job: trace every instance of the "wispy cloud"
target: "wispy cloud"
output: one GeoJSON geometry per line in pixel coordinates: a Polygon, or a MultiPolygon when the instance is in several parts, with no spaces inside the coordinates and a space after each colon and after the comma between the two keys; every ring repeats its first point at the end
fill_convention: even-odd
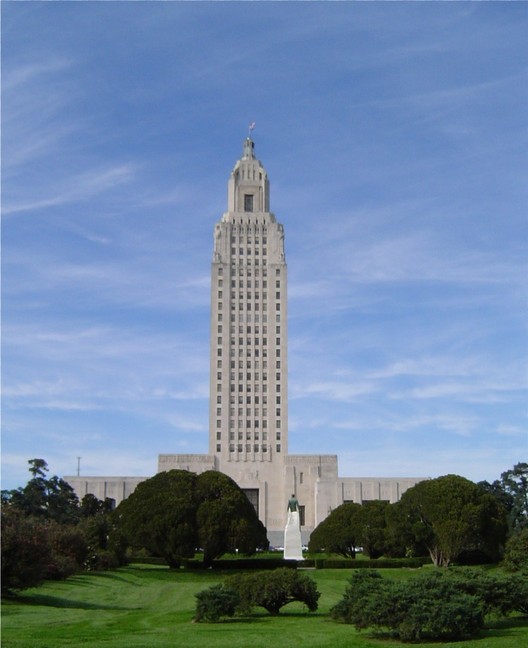
{"type": "Polygon", "coordinates": [[[19,199],[7,196],[6,203],[3,208],[3,214],[8,215],[21,212],[34,211],[69,203],[87,200],[101,193],[121,185],[130,183],[133,179],[135,174],[135,166],[131,164],[125,164],[117,167],[87,172],[69,179],[65,185],[54,190],[50,186],[47,190],[52,189],[52,194],[47,196],[35,197],[31,200],[19,199]]]}
{"type": "Polygon", "coordinates": [[[6,411],[18,407],[88,411],[107,410],[148,410],[149,414],[163,402],[168,406],[173,406],[175,401],[189,401],[206,398],[208,361],[204,345],[179,334],[173,335],[126,331],[116,328],[96,328],[46,331],[34,326],[26,326],[4,332],[4,356],[8,359],[9,369],[5,374],[4,393],[4,406],[6,411]]]}
{"type": "Polygon", "coordinates": [[[53,75],[70,70],[74,67],[74,63],[71,59],[65,58],[51,58],[46,61],[36,61],[20,64],[14,67],[7,67],[6,71],[3,75],[2,82],[3,90],[9,92],[15,90],[20,90],[20,86],[25,86],[29,83],[39,79],[48,78],[50,74],[53,75]]]}

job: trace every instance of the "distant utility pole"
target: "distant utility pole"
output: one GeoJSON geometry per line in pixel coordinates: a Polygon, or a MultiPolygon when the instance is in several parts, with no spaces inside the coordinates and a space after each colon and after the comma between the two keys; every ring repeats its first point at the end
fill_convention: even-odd
{"type": "Polygon", "coordinates": [[[81,457],[77,457],[77,475],[79,478],[80,474],[80,465],[81,457]]]}

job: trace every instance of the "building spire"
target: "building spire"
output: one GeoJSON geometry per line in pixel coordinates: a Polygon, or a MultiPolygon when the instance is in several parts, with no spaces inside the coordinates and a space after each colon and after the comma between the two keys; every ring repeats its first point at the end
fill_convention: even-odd
{"type": "Polygon", "coordinates": [[[250,122],[248,130],[248,135],[244,142],[243,147],[243,159],[254,159],[254,143],[251,138],[251,134],[255,127],[255,122],[250,122]]]}
{"type": "Polygon", "coordinates": [[[254,142],[250,139],[249,135],[245,140],[243,146],[243,154],[242,159],[254,159],[254,142]]]}

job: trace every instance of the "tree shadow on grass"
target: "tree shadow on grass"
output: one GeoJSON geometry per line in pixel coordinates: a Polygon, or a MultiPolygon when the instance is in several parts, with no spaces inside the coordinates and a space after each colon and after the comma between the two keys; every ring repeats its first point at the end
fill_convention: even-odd
{"type": "Polygon", "coordinates": [[[482,633],[482,637],[490,638],[493,637],[506,637],[511,636],[516,628],[528,628],[528,616],[520,616],[516,617],[510,617],[502,619],[496,619],[486,623],[482,633]]]}
{"type": "MultiPolygon", "coordinates": [[[[254,613],[246,615],[237,615],[233,617],[223,617],[217,622],[212,623],[228,624],[240,624],[263,623],[268,623],[273,622],[278,619],[286,620],[289,618],[322,618],[327,616],[323,613],[284,612],[277,615],[272,615],[264,612],[260,613],[258,611],[254,613]]],[[[212,622],[199,622],[203,624],[211,623],[212,622]]]]}
{"type": "Polygon", "coordinates": [[[29,595],[21,594],[20,595],[9,597],[12,601],[23,605],[27,605],[48,607],[68,609],[100,610],[127,611],[140,608],[134,608],[111,605],[105,605],[74,600],[60,597],[41,594],[33,594],[29,595]]]}
{"type": "Polygon", "coordinates": [[[137,584],[119,573],[118,571],[99,571],[95,572],[84,572],[67,578],[66,583],[73,583],[83,585],[91,584],[89,579],[86,578],[87,575],[91,578],[97,578],[118,581],[125,583],[132,586],[137,584]]]}
{"type": "Polygon", "coordinates": [[[222,625],[241,624],[245,625],[266,622],[273,618],[264,616],[260,617],[256,616],[238,616],[236,617],[228,618],[223,617],[219,621],[215,622],[193,622],[199,625],[222,625]]]}

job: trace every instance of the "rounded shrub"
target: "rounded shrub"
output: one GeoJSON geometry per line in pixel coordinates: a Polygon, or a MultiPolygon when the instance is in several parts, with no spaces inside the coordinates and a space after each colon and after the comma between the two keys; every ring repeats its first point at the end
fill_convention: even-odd
{"type": "Polygon", "coordinates": [[[462,592],[454,581],[437,572],[433,572],[406,582],[396,582],[383,579],[374,571],[361,571],[354,574],[342,600],[331,611],[331,617],[342,622],[354,624],[357,629],[372,628],[388,632],[393,636],[403,641],[446,640],[459,640],[477,636],[484,624],[484,609],[478,597],[462,592]]]}
{"type": "Polygon", "coordinates": [[[241,574],[230,577],[225,584],[237,591],[240,598],[240,609],[247,612],[254,606],[264,607],[271,615],[277,615],[282,607],[293,601],[304,603],[311,612],[317,610],[320,594],[317,590],[315,582],[307,576],[289,568],[282,568],[271,571],[241,574]]]}
{"type": "Polygon", "coordinates": [[[204,621],[209,622],[218,622],[222,616],[232,617],[235,613],[240,601],[238,593],[234,590],[222,584],[218,584],[195,595],[197,600],[196,605],[196,612],[194,620],[198,622],[204,621]]]}

